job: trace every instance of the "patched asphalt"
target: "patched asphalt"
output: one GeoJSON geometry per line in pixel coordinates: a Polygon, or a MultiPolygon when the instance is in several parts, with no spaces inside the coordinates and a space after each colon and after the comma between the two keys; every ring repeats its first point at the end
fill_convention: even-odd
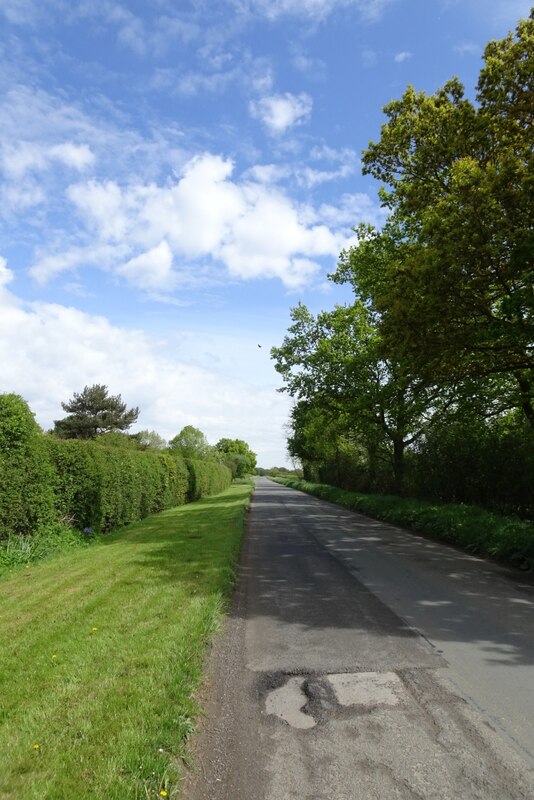
{"type": "Polygon", "coordinates": [[[473,800],[532,800],[534,796],[534,600],[532,585],[480,560],[260,478],[253,499],[231,614],[213,646],[203,700],[206,712],[193,745],[193,766],[184,785],[184,800],[473,800]]]}

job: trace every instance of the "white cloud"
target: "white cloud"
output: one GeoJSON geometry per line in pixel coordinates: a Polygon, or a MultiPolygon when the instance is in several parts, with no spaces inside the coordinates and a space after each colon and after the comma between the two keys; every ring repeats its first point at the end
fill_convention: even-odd
{"type": "Polygon", "coordinates": [[[251,115],[262,122],[271,134],[279,135],[284,133],[293,126],[306,122],[310,117],[313,105],[312,98],[305,93],[295,95],[288,92],[284,94],[277,94],[264,97],[256,101],[251,102],[249,108],[251,115]]]}
{"type": "Polygon", "coordinates": [[[61,162],[67,166],[81,171],[90,166],[94,163],[95,157],[91,150],[86,144],[78,145],[71,142],[65,142],[51,147],[48,151],[48,155],[51,159],[55,159],[61,162]]]}
{"type": "Polygon", "coordinates": [[[299,183],[304,186],[310,188],[328,182],[335,180],[342,179],[354,174],[355,170],[356,164],[347,163],[349,164],[343,164],[338,168],[334,170],[319,170],[306,166],[301,168],[296,171],[296,176],[299,183]]]}
{"type": "Polygon", "coordinates": [[[154,183],[121,186],[115,182],[89,181],[72,185],[67,192],[86,228],[90,244],[68,248],[62,252],[40,252],[32,268],[33,277],[43,282],[61,272],[88,265],[114,271],[141,289],[172,290],[179,280],[172,268],[173,258],[181,263],[196,263],[200,259],[226,268],[228,275],[242,279],[275,277],[291,288],[308,282],[317,269],[316,258],[337,256],[344,243],[344,235],[324,225],[318,217],[312,224],[306,217],[306,213],[295,202],[268,181],[276,176],[276,168],[266,168],[250,172],[240,181],[233,179],[233,163],[219,156],[207,153],[189,161],[178,180],[161,186],[154,183]]]}
{"type": "Polygon", "coordinates": [[[286,166],[278,164],[259,164],[250,168],[246,173],[246,177],[252,181],[261,184],[275,184],[287,178],[291,173],[291,169],[286,166]]]}
{"type": "Polygon", "coordinates": [[[148,290],[169,290],[172,286],[173,281],[172,270],[173,257],[172,252],[167,242],[163,240],[158,246],[131,259],[126,263],[118,267],[117,272],[135,286],[148,290]]]}
{"type": "Polygon", "coordinates": [[[100,237],[109,241],[121,241],[126,235],[128,224],[128,212],[134,201],[125,197],[124,193],[117,183],[110,181],[102,183],[92,180],[84,184],[78,184],[70,186],[67,191],[67,196],[81,211],[85,219],[94,230],[98,232],[100,237]]]}
{"type": "Polygon", "coordinates": [[[397,63],[402,63],[412,58],[412,53],[408,51],[400,51],[394,55],[394,61],[397,63]]]}
{"type": "Polygon", "coordinates": [[[387,215],[387,210],[378,206],[375,200],[365,193],[347,193],[342,195],[336,205],[322,204],[317,210],[312,210],[309,218],[311,223],[319,219],[325,224],[337,228],[346,229],[351,228],[362,222],[370,223],[378,227],[382,226],[387,215]]]}
{"type": "MultiPolygon", "coordinates": [[[[40,424],[47,430],[63,414],[60,404],[86,385],[105,383],[113,394],[120,393],[129,406],[139,405],[141,412],[137,427],[157,430],[164,438],[171,439],[186,423],[202,428],[212,444],[224,436],[245,439],[259,454],[262,464],[269,466],[283,459],[285,444],[282,428],[287,418],[289,400],[270,387],[270,379],[276,380],[271,364],[266,365],[263,384],[252,385],[209,369],[192,366],[184,360],[163,354],[165,342],[155,340],[141,332],[112,325],[105,317],[92,315],[58,304],[35,303],[24,305],[8,289],[0,290],[0,359],[3,365],[2,383],[4,390],[19,393],[28,401],[40,424]],[[263,420],[259,431],[257,419],[263,420]]],[[[245,359],[259,359],[256,342],[236,341],[232,344],[245,359]]],[[[0,258],[0,283],[10,277],[4,260],[0,258]]]]}
{"type": "Polygon", "coordinates": [[[335,11],[342,8],[355,7],[364,21],[373,22],[381,18],[386,8],[394,0],[231,0],[232,4],[242,10],[246,10],[251,14],[264,16],[273,20],[285,16],[303,16],[318,20],[322,20],[335,11]]]}
{"type": "Polygon", "coordinates": [[[31,0],[0,0],[0,13],[3,13],[8,21],[13,24],[31,24],[35,20],[37,13],[37,9],[35,3],[31,0]]]}
{"type": "Polygon", "coordinates": [[[0,187],[0,213],[4,216],[9,216],[15,213],[26,210],[44,203],[46,199],[46,194],[42,187],[38,185],[32,180],[25,179],[14,182],[5,182],[0,187]]]}
{"type": "Polygon", "coordinates": [[[7,268],[7,263],[6,259],[0,256],[0,289],[2,289],[9,283],[13,280],[13,272],[7,268]]]}
{"type": "Polygon", "coordinates": [[[128,249],[118,245],[112,246],[96,242],[87,246],[74,246],[58,252],[50,253],[38,250],[30,273],[36,282],[43,284],[62,273],[71,271],[81,266],[86,267],[97,267],[101,269],[109,269],[114,265],[118,264],[127,257],[128,249]]]}
{"type": "Polygon", "coordinates": [[[22,85],[15,85],[0,100],[0,117],[2,128],[0,147],[0,168],[7,179],[18,183],[23,175],[40,172],[42,182],[58,197],[56,167],[65,167],[90,173],[93,168],[109,175],[119,175],[134,173],[142,178],[175,168],[180,169],[191,154],[183,147],[184,136],[178,125],[160,126],[148,137],[124,125],[124,119],[118,118],[113,107],[106,104],[102,107],[98,104],[85,113],[82,107],[65,101],[63,97],[22,85]]]}
{"type": "Polygon", "coordinates": [[[94,163],[95,157],[90,148],[86,144],[78,145],[72,142],[63,142],[56,145],[48,146],[33,142],[20,142],[15,145],[5,142],[0,149],[0,163],[5,176],[13,180],[18,180],[31,171],[38,172],[49,168],[55,163],[60,163],[68,167],[81,171],[94,163]]]}

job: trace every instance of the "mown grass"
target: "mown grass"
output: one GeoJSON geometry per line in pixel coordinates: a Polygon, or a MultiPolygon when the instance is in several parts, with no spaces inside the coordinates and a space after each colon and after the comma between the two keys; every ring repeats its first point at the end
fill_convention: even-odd
{"type": "Polygon", "coordinates": [[[0,799],[51,800],[121,800],[179,796],[180,775],[187,752],[186,743],[199,710],[195,701],[206,647],[231,589],[251,486],[236,485],[220,495],[154,515],[90,545],[14,570],[0,579],[0,799]]]}
{"type": "Polygon", "coordinates": [[[378,519],[445,541],[472,553],[495,560],[507,565],[527,569],[534,569],[534,524],[509,517],[497,515],[475,506],[452,504],[441,504],[415,499],[395,496],[369,495],[344,490],[333,486],[286,478],[272,478],[277,482],[378,519]]]}

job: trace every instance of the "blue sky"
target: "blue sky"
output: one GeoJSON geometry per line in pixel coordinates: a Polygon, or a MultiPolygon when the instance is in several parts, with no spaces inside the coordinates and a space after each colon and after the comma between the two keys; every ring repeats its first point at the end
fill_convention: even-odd
{"type": "Polygon", "coordinates": [[[0,391],[21,393],[45,429],[63,414],[60,404],[88,384],[103,383],[141,411],[137,428],[153,429],[169,439],[188,423],[202,429],[212,444],[223,436],[246,439],[264,467],[286,463],[284,427],[290,405],[268,355],[271,346],[280,344],[289,324],[289,308],[303,300],[314,312],[349,298],[326,280],[341,249],[354,243],[351,227],[362,221],[382,222],[375,181],[361,175],[359,157],[369,141],[378,139],[384,103],[400,96],[408,83],[429,93],[457,74],[472,96],[486,41],[504,36],[531,8],[525,0],[127,0],[0,0],[0,125],[0,355],[3,365],[0,391]]]}

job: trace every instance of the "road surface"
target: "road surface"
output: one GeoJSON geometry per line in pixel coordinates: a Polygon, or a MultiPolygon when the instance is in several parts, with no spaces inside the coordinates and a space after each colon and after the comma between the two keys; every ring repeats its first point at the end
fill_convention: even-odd
{"type": "Polygon", "coordinates": [[[533,800],[534,796],[534,590],[532,582],[473,557],[260,478],[253,498],[233,608],[211,654],[205,701],[206,715],[194,745],[194,768],[184,787],[184,800],[533,800]]]}

